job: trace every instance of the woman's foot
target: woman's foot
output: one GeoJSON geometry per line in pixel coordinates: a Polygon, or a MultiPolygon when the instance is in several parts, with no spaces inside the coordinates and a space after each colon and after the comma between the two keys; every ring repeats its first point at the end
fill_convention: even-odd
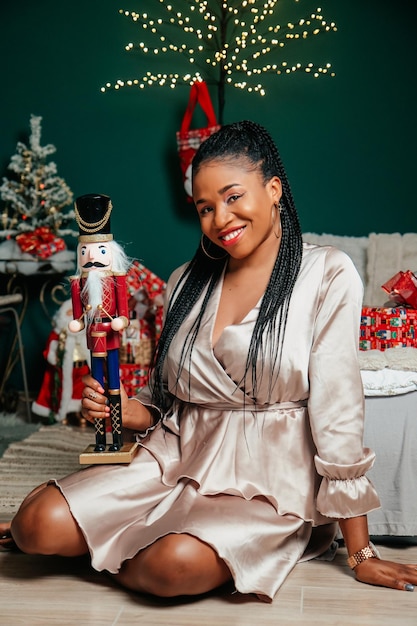
{"type": "Polygon", "coordinates": [[[17,550],[17,547],[12,537],[10,529],[11,524],[10,523],[0,523],[0,551],[6,551],[17,550]]]}

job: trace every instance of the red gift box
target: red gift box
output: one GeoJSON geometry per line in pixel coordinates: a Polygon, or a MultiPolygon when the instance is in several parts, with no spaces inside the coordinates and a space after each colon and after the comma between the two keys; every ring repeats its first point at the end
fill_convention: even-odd
{"type": "Polygon", "coordinates": [[[44,226],[36,228],[33,232],[23,233],[16,237],[16,241],[23,252],[31,254],[43,260],[48,258],[57,252],[66,249],[66,245],[63,239],[56,237],[49,227],[44,226]]]}
{"type": "Polygon", "coordinates": [[[416,310],[417,306],[417,277],[409,269],[406,272],[400,271],[385,283],[382,285],[382,289],[384,289],[396,303],[409,305],[416,310]]]}
{"type": "Polygon", "coordinates": [[[120,370],[120,378],[128,396],[131,397],[135,396],[148,382],[149,369],[147,366],[143,366],[139,364],[120,364],[119,368],[120,370]]]}
{"type": "Polygon", "coordinates": [[[162,329],[163,307],[163,297],[166,286],[165,282],[135,259],[127,274],[127,281],[128,299],[131,318],[130,326],[123,332],[119,356],[121,380],[129,396],[134,396],[147,384],[152,355],[162,329]]]}
{"type": "Polygon", "coordinates": [[[413,309],[405,307],[363,307],[361,318],[359,346],[360,350],[369,350],[373,349],[384,350],[388,348],[407,347],[417,347],[417,309],[413,309]]]}
{"type": "MultiPolygon", "coordinates": [[[[145,317],[151,324],[152,328],[152,337],[156,343],[158,340],[162,329],[163,313],[163,297],[166,287],[166,283],[137,260],[134,260],[127,274],[127,285],[129,300],[129,307],[132,311],[135,307],[137,294],[141,292],[145,294],[148,301],[148,311],[145,317]]],[[[142,324],[142,332],[146,325],[142,324]]]]}

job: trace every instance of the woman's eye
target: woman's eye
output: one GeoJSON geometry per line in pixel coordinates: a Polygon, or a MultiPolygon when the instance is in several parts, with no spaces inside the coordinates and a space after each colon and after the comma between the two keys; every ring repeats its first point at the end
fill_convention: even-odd
{"type": "Polygon", "coordinates": [[[228,203],[232,203],[239,199],[241,196],[237,194],[233,195],[228,198],[228,203]]]}
{"type": "Polygon", "coordinates": [[[202,216],[210,212],[211,210],[212,212],[212,207],[211,207],[207,206],[209,207],[205,207],[200,210],[200,215],[202,216]]]}

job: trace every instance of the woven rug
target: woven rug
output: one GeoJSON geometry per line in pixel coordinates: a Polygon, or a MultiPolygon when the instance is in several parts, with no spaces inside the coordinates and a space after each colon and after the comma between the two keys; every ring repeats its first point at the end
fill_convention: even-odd
{"type": "Polygon", "coordinates": [[[0,521],[7,521],[15,514],[23,498],[36,486],[52,478],[60,478],[81,468],[79,461],[79,455],[89,444],[94,443],[94,431],[89,428],[85,431],[67,426],[56,425],[54,426],[44,426],[25,439],[11,444],[0,460],[0,521]]]}
{"type": "Polygon", "coordinates": [[[23,416],[18,413],[7,413],[1,410],[0,415],[0,458],[11,443],[22,440],[40,428],[41,424],[29,423],[26,420],[26,415],[23,416]]]}

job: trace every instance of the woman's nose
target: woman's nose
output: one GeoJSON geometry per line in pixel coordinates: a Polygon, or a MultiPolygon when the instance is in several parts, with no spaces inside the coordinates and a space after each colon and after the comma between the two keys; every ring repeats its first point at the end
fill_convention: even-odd
{"type": "Polygon", "coordinates": [[[228,211],[226,206],[222,205],[220,206],[216,206],[213,216],[213,223],[216,228],[221,228],[227,223],[228,217],[228,211]]]}

